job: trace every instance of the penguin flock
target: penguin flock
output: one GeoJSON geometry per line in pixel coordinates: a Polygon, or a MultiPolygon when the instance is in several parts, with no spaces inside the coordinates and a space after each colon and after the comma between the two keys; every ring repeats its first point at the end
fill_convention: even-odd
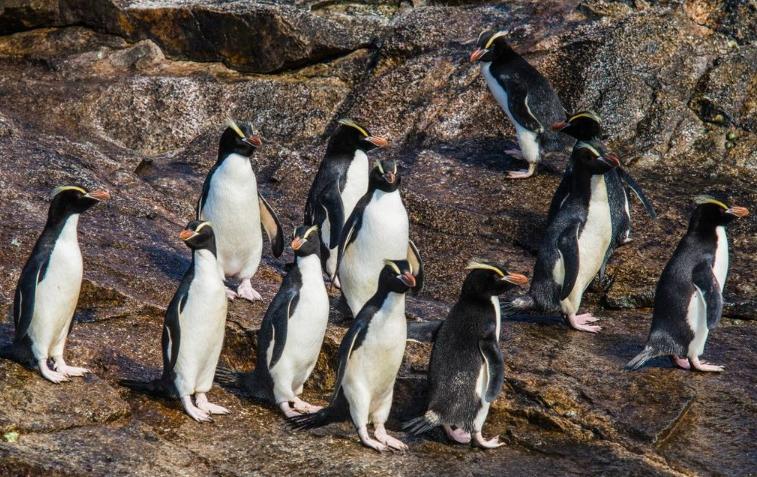
{"type": "MultiPolygon", "coordinates": [[[[425,278],[420,250],[410,238],[410,223],[401,195],[401,177],[396,160],[368,161],[370,151],[388,146],[388,141],[349,119],[341,119],[331,135],[323,159],[306,198],[303,222],[294,229],[290,244],[294,258],[266,312],[259,331],[255,370],[243,374],[217,367],[224,339],[228,299],[262,300],[251,281],[261,261],[264,230],[275,258],[284,253],[285,233],[276,212],[259,192],[251,158],[263,141],[250,124],[230,120],[220,138],[217,159],[203,183],[194,217],[178,235],[191,251],[192,260],[166,310],[161,342],[163,361],[162,376],[149,382],[122,379],[121,384],[140,392],[178,399],[188,415],[199,422],[230,411],[208,399],[214,381],[234,384],[251,398],[278,407],[293,429],[310,429],[351,420],[363,445],[378,451],[408,449],[405,443],[388,433],[385,426],[392,406],[394,384],[403,359],[408,333],[405,312],[406,294],[421,292],[425,278]],[[323,408],[299,398],[320,354],[330,313],[327,283],[340,290],[354,318],[339,347],[337,380],[330,402],[323,408]]],[[[565,173],[551,200],[545,230],[527,292],[501,305],[498,296],[529,283],[526,275],[509,270],[505,263],[470,258],[458,300],[435,331],[428,375],[428,402],[425,413],[404,423],[404,430],[418,435],[440,426],[451,441],[486,448],[502,446],[497,437],[486,439],[481,432],[491,403],[502,389],[505,369],[500,344],[502,309],[537,310],[561,315],[573,330],[599,333],[598,318],[580,311],[583,293],[595,278],[603,279],[606,265],[616,248],[631,242],[630,192],[636,195],[653,218],[656,211],[634,179],[623,169],[618,157],[603,146],[600,116],[588,110],[568,115],[547,79],[509,46],[504,32],[484,31],[469,59],[478,63],[488,88],[515,128],[519,151],[505,151],[526,161],[529,169],[508,173],[511,179],[532,177],[543,155],[564,152],[572,145],[565,173]]],[[[109,192],[65,185],[52,191],[47,222],[19,276],[13,304],[14,337],[11,344],[0,349],[0,356],[37,370],[46,379],[56,384],[90,372],[67,364],[63,356],[80,292],[83,264],[77,236],[79,214],[110,198],[109,192]]],[[[679,368],[718,372],[724,367],[700,361],[709,332],[719,323],[729,262],[727,224],[748,215],[748,209],[728,204],[722,196],[697,196],[689,227],[664,269],[657,286],[651,329],[643,350],[625,366],[637,370],[653,357],[668,356],[679,368]]]]}

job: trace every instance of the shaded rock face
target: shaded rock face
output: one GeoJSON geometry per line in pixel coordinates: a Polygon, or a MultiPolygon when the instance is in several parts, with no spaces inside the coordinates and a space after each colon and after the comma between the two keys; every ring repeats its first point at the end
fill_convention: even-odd
{"type": "MultiPolygon", "coordinates": [[[[18,274],[43,224],[50,188],[67,182],[109,188],[113,199],[86,212],[79,224],[86,273],[75,324],[66,353],[70,363],[89,366],[97,376],[57,386],[12,363],[1,361],[0,473],[189,475],[303,472],[398,474],[482,473],[563,475],[568,473],[643,474],[745,474],[753,470],[754,385],[756,227],[750,217],[731,226],[731,273],[725,289],[725,318],[711,334],[704,358],[727,367],[722,376],[677,372],[661,359],[639,373],[625,373],[621,366],[639,351],[648,331],[656,281],[686,227],[694,194],[723,191],[736,203],[754,208],[757,171],[755,16],[752,3],[735,1],[647,2],[592,0],[573,2],[324,2],[5,0],[0,7],[0,244],[0,292],[8,314],[18,274]],[[409,320],[441,320],[458,293],[470,257],[489,257],[527,274],[532,268],[551,194],[558,182],[566,158],[551,158],[533,180],[505,182],[504,171],[518,166],[501,152],[513,145],[514,133],[468,56],[482,28],[507,29],[515,47],[551,80],[568,110],[592,108],[604,119],[609,144],[654,201],[660,218],[652,222],[635,203],[633,243],[616,251],[609,268],[610,285],[586,293],[586,308],[605,319],[599,337],[570,332],[554,317],[506,315],[502,340],[507,369],[504,391],[494,404],[484,434],[501,434],[507,448],[485,453],[447,444],[440,433],[408,439],[412,450],[407,455],[377,456],[359,446],[350,425],[334,426],[308,434],[291,434],[275,411],[249,402],[231,389],[215,387],[211,396],[235,414],[204,425],[191,422],[174,402],[139,396],[117,385],[118,378],[155,378],[159,373],[162,314],[189,262],[189,252],[176,235],[190,218],[204,177],[214,160],[225,116],[252,121],[265,141],[252,159],[262,191],[279,213],[287,232],[300,223],[306,192],[337,118],[349,116],[390,139],[392,146],[371,156],[399,159],[403,175],[403,196],[428,273],[426,290],[407,304],[409,320]]],[[[254,366],[255,332],[277,287],[290,251],[279,261],[266,254],[253,282],[265,303],[231,303],[222,364],[245,371],[254,366]]],[[[430,345],[410,342],[395,391],[391,430],[422,410],[430,345]]],[[[317,368],[305,391],[307,400],[326,402],[334,385],[337,347],[348,325],[337,296],[333,294],[331,323],[317,368]]],[[[8,322],[0,326],[0,345],[10,341],[13,328],[8,322]]]]}

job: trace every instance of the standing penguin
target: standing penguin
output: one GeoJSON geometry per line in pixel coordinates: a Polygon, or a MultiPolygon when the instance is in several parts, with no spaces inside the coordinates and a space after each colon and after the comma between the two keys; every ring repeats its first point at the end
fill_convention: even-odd
{"type": "Polygon", "coordinates": [[[77,227],[80,214],[99,202],[109,199],[110,195],[106,190],[87,191],[81,187],[63,186],[53,190],[47,221],[20,275],[14,297],[13,313],[15,332],[13,343],[1,350],[0,355],[30,368],[38,367],[43,377],[54,383],[59,383],[73,376],[82,376],[90,371],[84,368],[68,366],[63,357],[66,340],[73,326],[73,317],[79,297],[83,273],[83,263],[78,241],[77,227]],[[48,361],[52,357],[54,371],[49,368],[48,361]]]}
{"type": "Polygon", "coordinates": [[[385,138],[371,135],[367,130],[349,119],[342,119],[330,139],[323,159],[309,191],[304,214],[304,224],[309,225],[318,225],[321,242],[321,257],[325,272],[330,277],[336,276],[337,249],[345,220],[349,217],[358,201],[368,191],[369,175],[369,165],[366,153],[373,149],[386,147],[389,143],[385,138]]]}
{"type": "Polygon", "coordinates": [[[510,47],[505,38],[506,32],[483,31],[479,36],[476,49],[470,56],[471,62],[481,62],[481,71],[491,92],[515,128],[520,151],[506,151],[506,153],[517,156],[528,162],[528,170],[508,172],[508,178],[527,178],[533,175],[543,152],[556,152],[566,149],[570,142],[563,136],[544,127],[566,119],[566,112],[557,95],[546,78],[510,47]]]}
{"type": "Polygon", "coordinates": [[[483,448],[501,447],[497,437],[489,440],[484,439],[481,432],[491,403],[497,396],[503,383],[504,363],[499,343],[501,325],[500,306],[498,296],[514,286],[525,285],[529,280],[522,274],[508,272],[504,266],[472,261],[467,267],[470,271],[463,284],[460,296],[437,333],[432,352],[428,375],[430,387],[428,408],[425,414],[408,422],[405,427],[415,434],[421,434],[441,424],[450,439],[463,444],[471,443],[471,432],[474,443],[483,448]]]}
{"type": "Polygon", "coordinates": [[[560,310],[573,329],[596,333],[602,328],[589,324],[599,320],[589,313],[577,315],[584,292],[602,266],[608,250],[612,245],[612,221],[605,173],[619,165],[618,158],[611,154],[603,155],[590,144],[580,142],[574,147],[571,159],[573,166],[570,194],[548,227],[539,250],[529,294],[512,301],[513,307],[521,309],[536,307],[548,312],[560,310]]]}
{"type": "Polygon", "coordinates": [[[314,369],[327,327],[329,312],[329,300],[324,282],[320,258],[320,241],[317,226],[300,226],[295,231],[291,245],[295,256],[294,262],[289,265],[288,272],[264,317],[259,334],[256,369],[251,373],[242,374],[237,379],[243,390],[264,400],[274,402],[289,417],[321,410],[297,397],[302,393],[303,385],[314,369]]]}
{"type": "Polygon", "coordinates": [[[197,208],[197,220],[212,221],[216,237],[217,257],[226,277],[238,278],[240,282],[236,291],[227,288],[226,294],[231,300],[238,296],[251,301],[263,299],[251,284],[251,278],[258,268],[262,254],[262,242],[261,223],[267,234],[275,257],[279,257],[283,251],[284,243],[282,227],[276,214],[258,190],[256,176],[250,161],[251,156],[262,143],[259,135],[253,132],[252,127],[244,122],[238,125],[232,120],[228,120],[228,126],[220,138],[217,161],[205,179],[197,208]]]}
{"type": "Polygon", "coordinates": [[[412,264],[417,276],[416,292],[421,290],[423,283],[423,268],[421,258],[416,247],[409,239],[409,225],[408,216],[400,195],[401,178],[394,160],[377,161],[371,171],[368,191],[359,201],[345,224],[339,246],[337,263],[342,292],[355,317],[365,303],[374,295],[378,287],[378,276],[385,265],[383,260],[387,257],[400,257],[404,255],[412,264]]]}
{"type": "Polygon", "coordinates": [[[289,419],[295,429],[312,429],[351,418],[363,444],[378,451],[383,451],[388,449],[404,450],[408,447],[399,440],[389,435],[384,426],[391,408],[394,384],[404,355],[407,327],[405,313],[405,293],[416,286],[416,278],[410,263],[404,260],[387,260],[379,276],[377,292],[360,311],[341,343],[339,351],[339,363],[336,385],[330,404],[314,414],[296,416],[289,419]],[[369,436],[367,426],[370,421],[374,424],[375,440],[369,436]]]}
{"type": "Polygon", "coordinates": [[[216,239],[211,224],[203,221],[191,221],[178,236],[192,251],[192,261],[166,311],[162,337],[163,372],[161,378],[148,382],[122,380],[121,384],[136,390],[153,394],[180,398],[183,406],[189,416],[200,422],[211,421],[210,414],[229,414],[228,409],[208,402],[206,394],[211,388],[224,337],[227,307],[223,272],[217,259],[216,239]],[[195,404],[190,398],[195,395],[195,404]]]}
{"type": "Polygon", "coordinates": [[[742,218],[748,215],[747,208],[736,206],[728,207],[723,201],[706,195],[696,197],[695,201],[697,205],[690,220],[688,229],[663,271],[656,289],[652,324],[645,348],[625,366],[633,371],[644,365],[646,361],[658,356],[669,356],[675,365],[684,369],[694,368],[699,371],[720,372],[725,368],[698,360],[704,349],[709,332],[717,326],[722,313],[723,302],[722,293],[728,273],[729,259],[728,241],[725,228],[734,218],[742,218]]]}

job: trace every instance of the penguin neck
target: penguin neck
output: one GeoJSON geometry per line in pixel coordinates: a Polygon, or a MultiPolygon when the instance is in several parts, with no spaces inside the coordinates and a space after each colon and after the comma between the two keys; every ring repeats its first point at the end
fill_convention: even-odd
{"type": "Polygon", "coordinates": [[[295,263],[302,276],[316,276],[320,278],[322,275],[322,268],[318,254],[311,254],[304,256],[295,256],[295,263]]]}
{"type": "Polygon", "coordinates": [[[694,236],[710,240],[714,240],[716,237],[718,227],[722,227],[724,235],[725,231],[725,226],[706,219],[699,214],[695,214],[691,219],[687,233],[687,235],[694,236]]]}
{"type": "Polygon", "coordinates": [[[251,162],[251,157],[246,156],[233,151],[231,152],[224,152],[219,154],[216,164],[220,166],[221,165],[227,165],[231,167],[248,168],[246,167],[252,168],[251,162]]]}
{"type": "MultiPolygon", "coordinates": [[[[381,309],[384,310],[387,315],[394,315],[398,313],[404,318],[405,296],[407,294],[391,291],[387,289],[383,292],[384,296],[381,309]]],[[[381,288],[378,292],[378,294],[382,294],[381,288]]]]}
{"type": "Polygon", "coordinates": [[[579,162],[574,163],[574,167],[572,176],[571,189],[572,194],[575,194],[588,202],[590,198],[592,189],[597,185],[598,181],[592,180],[596,176],[601,178],[603,176],[594,174],[579,162]]]}
{"type": "Polygon", "coordinates": [[[206,248],[193,250],[193,264],[194,276],[200,276],[209,273],[217,272],[219,269],[215,253],[214,246],[212,250],[206,248]]]}
{"type": "Polygon", "coordinates": [[[68,240],[76,242],[78,241],[77,234],[78,222],[80,214],[78,213],[65,213],[67,214],[55,215],[49,215],[43,234],[50,233],[58,236],[58,240],[68,240]]]}

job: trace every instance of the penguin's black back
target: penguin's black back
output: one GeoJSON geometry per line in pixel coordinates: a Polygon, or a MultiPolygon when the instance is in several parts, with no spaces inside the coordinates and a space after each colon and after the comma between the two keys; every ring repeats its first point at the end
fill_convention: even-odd
{"type": "Polygon", "coordinates": [[[477,413],[481,405],[481,397],[476,395],[476,383],[484,362],[479,347],[479,340],[487,325],[497,320],[492,301],[481,297],[461,297],[452,309],[436,335],[429,368],[429,410],[439,414],[441,422],[461,426],[470,431],[477,413]]]}

